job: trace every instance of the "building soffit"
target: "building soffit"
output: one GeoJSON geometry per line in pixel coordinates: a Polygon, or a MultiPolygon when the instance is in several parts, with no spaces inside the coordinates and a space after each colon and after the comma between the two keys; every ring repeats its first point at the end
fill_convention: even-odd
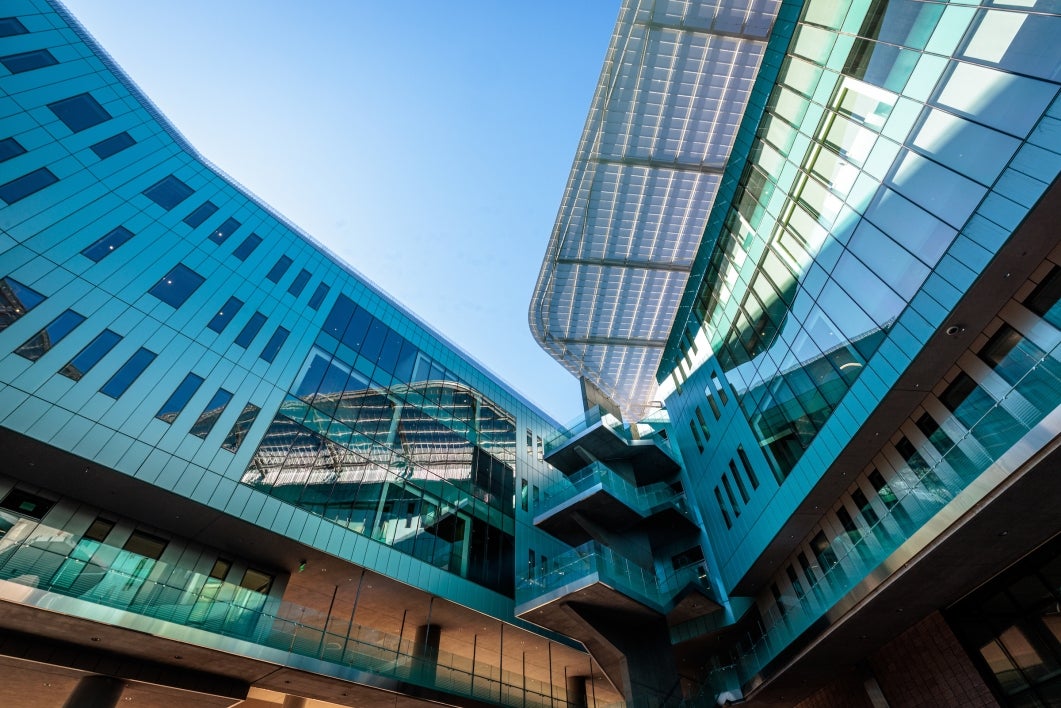
{"type": "Polygon", "coordinates": [[[621,8],[531,302],[529,318],[532,333],[543,348],[576,376],[585,377],[615,401],[628,420],[641,419],[656,394],[655,375],[724,169],[780,5],[779,0],[735,0],[720,2],[665,0],[626,0],[621,8]]]}

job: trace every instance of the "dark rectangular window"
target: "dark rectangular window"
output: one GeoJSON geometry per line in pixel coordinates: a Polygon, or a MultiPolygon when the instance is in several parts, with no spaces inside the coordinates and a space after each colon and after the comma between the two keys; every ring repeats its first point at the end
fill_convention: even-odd
{"type": "Polygon", "coordinates": [[[155,560],[159,560],[167,545],[167,541],[158,537],[138,531],[134,531],[122,547],[123,551],[155,560]]]}
{"type": "Polygon", "coordinates": [[[2,331],[44,300],[44,296],[28,287],[8,277],[0,278],[0,331],[2,331]]]}
{"type": "Polygon", "coordinates": [[[977,387],[976,381],[962,371],[958,375],[939,396],[940,402],[949,410],[953,413],[957,411],[961,405],[977,387]]]}
{"type": "Polygon", "coordinates": [[[143,194],[167,211],[171,210],[190,196],[193,192],[192,188],[173,175],[169,175],[143,191],[143,194]]]}
{"type": "Polygon", "coordinates": [[[98,262],[132,238],[134,234],[124,227],[120,226],[114,229],[83,250],[82,249],[81,254],[93,261],[98,262]]]}
{"type": "Polygon", "coordinates": [[[317,287],[309,300],[308,305],[310,309],[314,310],[318,309],[329,292],[329,288],[326,284],[322,282],[317,287]]]}
{"type": "Polygon", "coordinates": [[[260,410],[258,406],[248,403],[244,408],[221,445],[222,448],[234,453],[238,450],[254,422],[260,410]]]}
{"type": "Polygon", "coordinates": [[[872,507],[868,499],[861,489],[856,489],[851,495],[851,499],[868,525],[872,528],[877,524],[880,519],[872,507]]]}
{"type": "Polygon", "coordinates": [[[208,328],[218,333],[223,331],[242,307],[244,302],[235,297],[230,297],[208,324],[208,328]]]}
{"type": "Polygon", "coordinates": [[[786,569],[786,574],[797,598],[802,599],[805,594],[803,590],[802,585],[792,565],[789,565],[786,569]]]}
{"type": "Polygon", "coordinates": [[[729,462],[729,468],[742,500],[746,505],[749,501],[749,496],[742,478],[738,471],[735,461],[731,459],[729,462]]]}
{"type": "Polygon", "coordinates": [[[8,204],[12,204],[33,194],[57,182],[58,178],[48,168],[40,168],[0,186],[0,199],[8,204]]]}
{"type": "Polygon", "coordinates": [[[157,355],[146,348],[141,347],[130,357],[100,389],[101,393],[116,399],[125,393],[128,389],[152,362],[157,355]]]}
{"type": "Polygon", "coordinates": [[[898,502],[897,497],[882,475],[877,469],[873,469],[869,474],[867,478],[876,493],[880,499],[888,509],[892,509],[898,502]]]}
{"type": "Polygon", "coordinates": [[[218,211],[218,207],[208,200],[194,210],[187,216],[182,221],[193,228],[198,227],[208,218],[218,211]]]}
{"type": "Polygon", "coordinates": [[[8,493],[0,503],[0,507],[14,512],[40,520],[51,508],[55,502],[17,488],[8,493]]]}
{"type": "Polygon", "coordinates": [[[311,278],[311,273],[303,268],[294,279],[288,289],[288,293],[292,294],[293,296],[298,297],[301,293],[311,278]]]}
{"type": "Polygon", "coordinates": [[[702,439],[694,422],[690,420],[689,424],[690,430],[696,446],[699,452],[703,453],[705,448],[702,439]]]}
{"type": "Polygon", "coordinates": [[[52,54],[46,49],[41,49],[0,57],[0,62],[13,74],[17,74],[49,66],[56,65],[58,62],[52,54]]]}
{"type": "Polygon", "coordinates": [[[734,517],[739,517],[741,512],[737,504],[735,496],[732,489],[732,486],[727,475],[723,473],[722,478],[723,487],[726,493],[726,496],[734,513],[734,517]]]}
{"type": "Polygon", "coordinates": [[[61,369],[59,373],[76,381],[80,379],[94,366],[121,340],[121,336],[108,329],[100,333],[69,362],[61,369]]]}
{"type": "Polygon", "coordinates": [[[520,479],[520,504],[522,511],[528,511],[529,505],[529,482],[525,479],[520,479]]]}
{"type": "Polygon", "coordinates": [[[796,558],[803,572],[804,576],[812,587],[816,583],[817,579],[816,575],[805,553],[801,551],[796,558]]]}
{"type": "Polygon", "coordinates": [[[247,323],[235,339],[235,344],[243,348],[247,348],[251,343],[266,321],[266,315],[260,312],[255,312],[247,323]]]}
{"type": "Polygon", "coordinates": [[[92,151],[96,154],[99,159],[103,160],[137,143],[127,132],[123,132],[101,141],[91,146],[92,151]]]}
{"type": "Polygon", "coordinates": [[[711,378],[716,391],[723,405],[728,404],[728,396],[722,383],[715,372],[711,372],[711,378]]]}
{"type": "Polygon", "coordinates": [[[220,244],[222,243],[241,226],[241,222],[231,217],[224,221],[221,225],[210,234],[208,238],[215,243],[220,244]]]}
{"type": "Polygon", "coordinates": [[[738,446],[737,452],[742,466],[751,484],[753,490],[757,489],[759,485],[759,481],[757,476],[743,447],[742,446],[738,446]]]}
{"type": "Polygon", "coordinates": [[[256,234],[252,233],[243,240],[234,250],[232,255],[241,261],[245,261],[251,254],[262,242],[262,238],[256,234]]]}
{"type": "Polygon", "coordinates": [[[5,18],[0,18],[0,37],[12,36],[27,33],[27,30],[21,22],[15,17],[9,17],[5,18]]]}
{"type": "Polygon", "coordinates": [[[286,256],[281,256],[273,267],[269,271],[266,276],[269,281],[276,283],[281,279],[293,262],[292,259],[286,256]]]}
{"type": "Polygon", "coordinates": [[[233,394],[223,389],[219,389],[212,398],[191,429],[190,433],[198,437],[205,439],[224,410],[232,398],[233,394]]]}
{"type": "Polygon", "coordinates": [[[274,333],[270,338],[260,354],[260,358],[268,362],[273,362],[277,354],[289,335],[289,331],[282,327],[278,327],[274,333]]]}
{"type": "Polygon", "coordinates": [[[154,286],[149,290],[150,294],[175,308],[179,308],[205,281],[204,277],[182,264],[178,264],[154,286]]]}
{"type": "Polygon", "coordinates": [[[6,138],[0,141],[0,162],[11,159],[26,152],[25,148],[14,138],[6,138]]]}
{"type": "Polygon", "coordinates": [[[711,435],[710,430],[701,409],[697,406],[694,412],[705,442],[710,441],[711,435]]]}
{"type": "Polygon", "coordinates": [[[193,373],[189,373],[154,416],[167,423],[172,423],[184,408],[203,382],[203,378],[193,373]]]}
{"type": "Polygon", "coordinates": [[[49,109],[74,133],[80,132],[110,119],[111,115],[88,93],[78,95],[49,104],[49,109]]]}
{"type": "Polygon", "coordinates": [[[115,525],[114,522],[101,518],[97,518],[92,523],[88,529],[84,534],[82,538],[99,542],[103,542],[115,525]]]}
{"type": "Polygon", "coordinates": [[[715,485],[714,490],[714,495],[725,524],[727,528],[732,528],[732,521],[726,509],[719,487],[715,485]]]}
{"type": "Polygon", "coordinates": [[[84,316],[72,310],[66,310],[40,331],[16,349],[15,353],[35,362],[85,320],[84,316]]]}
{"type": "Polygon", "coordinates": [[[1061,298],[1061,267],[1055,266],[1024,301],[1024,305],[1034,313],[1038,315],[1057,328],[1061,328],[1061,309],[1057,306],[1061,298]]]}

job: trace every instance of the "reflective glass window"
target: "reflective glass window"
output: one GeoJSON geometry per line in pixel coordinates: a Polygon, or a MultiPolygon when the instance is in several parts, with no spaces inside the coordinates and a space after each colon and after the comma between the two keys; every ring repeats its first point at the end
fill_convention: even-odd
{"type": "Polygon", "coordinates": [[[238,450],[254,422],[260,410],[258,406],[248,403],[243,410],[233,425],[221,446],[224,449],[234,453],[238,450]]]}
{"type": "Polygon", "coordinates": [[[146,348],[141,347],[128,359],[100,389],[101,393],[116,399],[120,397],[135,381],[152,362],[157,355],[146,348]]]}
{"type": "Polygon", "coordinates": [[[214,395],[189,432],[193,435],[205,439],[208,435],[228,404],[232,398],[233,394],[223,389],[219,389],[214,395]]]}
{"type": "Polygon", "coordinates": [[[66,310],[40,331],[16,349],[15,353],[33,361],[37,360],[85,320],[84,316],[72,310],[66,310]]]}
{"type": "Polygon", "coordinates": [[[739,517],[741,513],[739,506],[737,504],[728,475],[724,473],[722,476],[723,487],[735,517],[739,517]]]}
{"type": "Polygon", "coordinates": [[[689,425],[692,436],[699,452],[702,453],[704,452],[704,444],[695,424],[693,421],[689,421],[689,425]]]}
{"type": "Polygon", "coordinates": [[[738,456],[742,466],[750,482],[753,489],[757,489],[759,485],[759,480],[743,447],[739,446],[737,450],[738,456]]]}
{"type": "Polygon", "coordinates": [[[276,283],[281,279],[293,262],[292,259],[286,256],[281,256],[267,274],[266,276],[269,281],[276,283]]]}
{"type": "Polygon", "coordinates": [[[204,380],[202,377],[190,372],[183,380],[159,410],[155,417],[168,423],[172,423],[185,407],[191,398],[197,391],[204,380]]]}
{"type": "Polygon", "coordinates": [[[218,211],[218,207],[212,202],[208,200],[195,209],[183,219],[183,222],[194,228],[198,227],[208,218],[218,211]]]}
{"type": "Polygon", "coordinates": [[[311,277],[311,273],[303,268],[294,279],[288,289],[289,293],[296,297],[298,297],[304,289],[311,277]]]}
{"type": "Polygon", "coordinates": [[[750,498],[747,489],[741,476],[738,471],[735,461],[731,459],[729,462],[730,473],[734,480],[741,498],[744,504],[748,503],[750,498]]]}
{"type": "Polygon", "coordinates": [[[6,18],[0,18],[0,37],[11,36],[28,33],[25,27],[16,17],[8,17],[6,18]]]}
{"type": "Polygon", "coordinates": [[[230,297],[208,324],[208,328],[219,333],[223,331],[245,303],[236,297],[230,297]]]}
{"type": "Polygon", "coordinates": [[[10,491],[0,502],[0,507],[38,520],[42,519],[56,502],[17,488],[10,491]]]}
{"type": "Polygon", "coordinates": [[[137,143],[128,132],[123,132],[99,142],[91,146],[91,150],[96,154],[99,159],[105,159],[137,143]]]}
{"type": "Polygon", "coordinates": [[[143,194],[167,211],[171,210],[190,196],[193,192],[192,188],[173,175],[169,175],[145,190],[143,194]]]}
{"type": "Polygon", "coordinates": [[[9,277],[0,278],[0,332],[44,300],[44,296],[28,287],[9,277]]]}
{"type": "Polygon", "coordinates": [[[355,303],[345,295],[340,294],[328,315],[322,327],[323,331],[338,340],[342,338],[356,307],[355,303]]]}
{"type": "Polygon", "coordinates": [[[46,49],[41,49],[0,57],[0,64],[4,65],[10,73],[15,74],[26,72],[36,69],[54,65],[58,63],[54,56],[46,49]]]}
{"type": "Polygon", "coordinates": [[[74,133],[80,132],[110,119],[111,115],[88,93],[84,93],[49,104],[49,109],[74,133]]]}
{"type": "Polygon", "coordinates": [[[290,333],[288,330],[282,327],[278,327],[277,329],[267,342],[260,355],[260,358],[268,362],[273,362],[280,349],[286,341],[290,333]]]}
{"type": "Polygon", "coordinates": [[[82,255],[97,263],[107,256],[134,236],[129,230],[120,225],[81,251],[82,255]]]}
{"type": "Polygon", "coordinates": [[[724,522],[727,528],[732,528],[732,522],[729,513],[728,513],[719,488],[718,486],[715,486],[713,490],[716,501],[724,522]]]}
{"type": "Polygon", "coordinates": [[[329,292],[329,287],[323,282],[318,285],[313,294],[310,298],[308,303],[309,309],[316,310],[318,309],[329,292]]]}
{"type": "Polygon", "coordinates": [[[241,226],[241,223],[234,218],[229,217],[219,227],[210,234],[208,238],[215,243],[220,244],[224,242],[233,232],[241,226]]]}
{"type": "Polygon", "coordinates": [[[235,339],[235,344],[243,348],[247,348],[258,333],[266,321],[267,316],[260,312],[255,312],[247,323],[240,332],[235,339]]]}
{"type": "Polygon", "coordinates": [[[0,199],[8,204],[12,204],[33,194],[57,182],[59,178],[47,168],[39,168],[0,186],[0,199]]]}
{"type": "Polygon", "coordinates": [[[0,141],[0,162],[2,162],[25,153],[25,149],[18,141],[13,138],[6,138],[0,141]]]}
{"type": "Polygon", "coordinates": [[[205,281],[205,278],[182,264],[179,264],[149,290],[150,294],[175,308],[179,308],[205,281]]]}
{"type": "Polygon", "coordinates": [[[1054,266],[1048,274],[1024,301],[1025,307],[1051,324],[1056,328],[1061,329],[1061,267],[1054,266]]]}
{"type": "Polygon", "coordinates": [[[262,238],[256,234],[252,234],[248,235],[234,250],[232,255],[242,262],[262,243],[262,238]]]}
{"type": "Polygon", "coordinates": [[[121,340],[121,336],[108,329],[99,334],[58,372],[63,375],[76,381],[80,379],[92,368],[121,340]]]}

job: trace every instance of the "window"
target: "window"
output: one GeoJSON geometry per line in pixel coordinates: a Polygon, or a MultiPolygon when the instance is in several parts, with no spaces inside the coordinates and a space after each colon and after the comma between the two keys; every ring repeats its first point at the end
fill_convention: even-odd
{"type": "Polygon", "coordinates": [[[302,269],[292,282],[288,289],[288,293],[292,294],[293,296],[298,297],[301,293],[310,279],[312,274],[309,271],[302,269]]]}
{"type": "Polygon", "coordinates": [[[1057,307],[1061,296],[1061,267],[1054,266],[1050,272],[1024,301],[1024,305],[1030,310],[1057,328],[1061,328],[1061,308],[1057,307]]]}
{"type": "Polygon", "coordinates": [[[111,115],[88,93],[83,93],[48,105],[49,109],[74,133],[80,132],[110,119],[111,115]]]}
{"type": "Polygon", "coordinates": [[[135,235],[123,226],[119,226],[114,229],[83,250],[82,249],[81,254],[93,261],[98,262],[129,240],[135,235]]]}
{"type": "Polygon", "coordinates": [[[99,159],[103,160],[137,143],[127,132],[123,132],[99,142],[91,146],[92,151],[96,154],[99,159]]]}
{"type": "Polygon", "coordinates": [[[749,496],[741,476],[739,475],[735,461],[731,459],[729,462],[729,468],[741,498],[744,504],[749,503],[749,496]]]}
{"type": "Polygon", "coordinates": [[[57,64],[58,62],[52,54],[47,49],[41,49],[0,57],[0,61],[10,73],[15,74],[21,73],[57,64]]]}
{"type": "Polygon", "coordinates": [[[278,282],[293,262],[292,259],[286,256],[281,256],[276,263],[267,274],[266,276],[268,280],[274,283],[278,282]]]}
{"type": "Polygon", "coordinates": [[[16,349],[15,353],[35,362],[85,320],[85,317],[72,310],[66,310],[40,331],[16,349]]]}
{"type": "Polygon", "coordinates": [[[544,450],[543,441],[541,436],[536,436],[537,453],[537,457],[538,461],[544,461],[544,450]]]}
{"type": "Polygon", "coordinates": [[[252,233],[241,242],[234,250],[232,255],[241,261],[245,261],[251,254],[262,242],[262,237],[252,233]]]}
{"type": "Polygon", "coordinates": [[[711,372],[711,379],[715,389],[723,405],[728,404],[728,396],[722,383],[715,372],[711,372]]]}
{"type": "Polygon", "coordinates": [[[33,194],[57,182],[58,178],[48,168],[40,168],[0,186],[0,199],[8,204],[12,204],[33,194]]]}
{"type": "Polygon", "coordinates": [[[272,363],[280,349],[286,341],[289,335],[289,331],[282,327],[278,327],[274,333],[270,338],[259,357],[267,362],[272,363]]]}
{"type": "Polygon", "coordinates": [[[100,333],[69,362],[58,372],[72,380],[78,381],[92,368],[121,340],[121,336],[108,329],[100,333]]]}
{"type": "Polygon", "coordinates": [[[267,319],[265,315],[260,312],[255,312],[247,323],[235,339],[235,344],[243,348],[247,348],[261,329],[267,319]]]}
{"type": "Polygon", "coordinates": [[[17,488],[7,494],[0,503],[0,507],[14,512],[40,520],[48,512],[55,502],[17,488]]]}
{"type": "Polygon", "coordinates": [[[705,416],[703,415],[702,410],[698,407],[696,407],[694,412],[701,432],[705,442],[710,441],[711,435],[710,430],[706,422],[705,416]]]}
{"type": "Polygon", "coordinates": [[[719,487],[715,486],[713,491],[720,511],[727,529],[732,528],[732,522],[725,506],[719,487]]]}
{"type": "Polygon", "coordinates": [[[808,558],[805,553],[801,551],[797,556],[797,560],[803,572],[804,576],[812,587],[817,581],[816,575],[809,562],[808,558]]]}
{"type": "Polygon", "coordinates": [[[308,303],[309,308],[316,311],[318,309],[329,292],[329,288],[326,284],[322,282],[316,288],[308,303]]]}
{"type": "Polygon", "coordinates": [[[155,353],[141,347],[115,373],[100,389],[101,393],[116,399],[125,393],[128,389],[156,357],[155,353]]]}
{"type": "Polygon", "coordinates": [[[528,511],[529,505],[529,482],[525,479],[520,479],[520,505],[523,512],[528,511]]]}
{"type": "Polygon", "coordinates": [[[869,474],[867,478],[876,493],[884,505],[889,509],[895,507],[898,502],[897,497],[882,475],[877,469],[873,469],[869,474]]]}
{"type": "Polygon", "coordinates": [[[157,412],[155,417],[167,423],[172,423],[184,408],[203,382],[203,378],[193,373],[189,373],[174,392],[157,412]]]}
{"type": "Polygon", "coordinates": [[[218,207],[208,200],[194,210],[187,216],[182,221],[193,228],[198,227],[208,218],[218,211],[218,207]]]}
{"type": "Polygon", "coordinates": [[[699,452],[702,453],[704,452],[704,444],[696,425],[693,421],[689,421],[689,427],[695,443],[699,452]]]}
{"type": "Polygon", "coordinates": [[[234,424],[230,431],[221,445],[222,448],[234,453],[237,452],[241,444],[247,435],[260,410],[258,406],[248,403],[234,424]]]}
{"type": "Polygon", "coordinates": [[[269,594],[273,580],[272,576],[263,572],[253,569],[248,569],[245,573],[240,583],[240,587],[262,594],[269,594]]]}
{"type": "Polygon", "coordinates": [[[17,18],[11,17],[6,18],[0,18],[0,37],[12,36],[27,33],[27,30],[17,18]]]}
{"type": "Polygon", "coordinates": [[[726,496],[734,513],[734,516],[739,518],[741,512],[737,504],[735,496],[733,492],[731,484],[727,475],[723,473],[722,478],[723,487],[726,493],[726,496]]]}
{"type": "Polygon", "coordinates": [[[526,429],[526,453],[529,458],[533,456],[534,452],[533,437],[533,433],[531,429],[526,429]]]}
{"type": "Polygon", "coordinates": [[[122,550],[141,556],[156,560],[160,558],[167,545],[167,541],[158,537],[138,531],[134,531],[123,546],[122,550]]]}
{"type": "Polygon", "coordinates": [[[190,431],[191,434],[204,439],[207,437],[217,420],[223,412],[225,408],[232,398],[233,394],[223,389],[219,389],[214,395],[204,410],[193,425],[190,431]]]}
{"type": "Polygon", "coordinates": [[[203,284],[205,278],[182,264],[178,264],[168,274],[149,290],[150,294],[173,307],[178,308],[203,284]]]}
{"type": "Polygon", "coordinates": [[[241,222],[235,219],[230,217],[223,222],[219,227],[210,234],[208,238],[215,243],[220,244],[224,242],[233,232],[241,226],[241,222]]]}
{"type": "Polygon", "coordinates": [[[753,490],[757,489],[759,485],[759,481],[757,476],[743,447],[738,445],[737,453],[743,468],[751,484],[753,490]]]}
{"type": "Polygon", "coordinates": [[[242,307],[244,302],[235,297],[230,297],[208,324],[208,328],[218,333],[223,331],[242,307]]]}
{"type": "Polygon", "coordinates": [[[0,278],[0,332],[5,329],[45,299],[41,294],[8,277],[0,278]]]}
{"type": "Polygon", "coordinates": [[[0,141],[0,162],[11,159],[26,152],[25,148],[14,138],[7,138],[0,141]]]}
{"type": "Polygon", "coordinates": [[[143,194],[167,211],[171,210],[190,196],[194,192],[189,186],[174,176],[170,175],[144,190],[143,194]]]}
{"type": "Polygon", "coordinates": [[[99,542],[103,542],[115,525],[114,522],[101,518],[96,518],[85,532],[82,538],[99,542]]]}

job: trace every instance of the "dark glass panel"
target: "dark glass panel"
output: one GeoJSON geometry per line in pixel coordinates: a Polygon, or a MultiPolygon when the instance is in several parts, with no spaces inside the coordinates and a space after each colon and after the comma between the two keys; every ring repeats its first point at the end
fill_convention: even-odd
{"type": "Polygon", "coordinates": [[[289,331],[282,327],[278,327],[265,346],[259,357],[268,362],[273,362],[278,352],[285,342],[290,333],[289,331]]]}
{"type": "Polygon", "coordinates": [[[293,262],[291,258],[287,256],[281,256],[267,274],[266,277],[270,282],[277,283],[281,279],[293,262]]]}
{"type": "Polygon", "coordinates": [[[0,141],[0,162],[11,159],[26,152],[25,148],[14,138],[7,138],[0,141]]]}
{"type": "Polygon", "coordinates": [[[193,373],[189,373],[179,385],[174,392],[154,416],[168,423],[172,423],[183,410],[191,398],[197,391],[205,379],[193,373]]]}
{"type": "Polygon", "coordinates": [[[0,199],[8,204],[12,204],[33,194],[57,182],[58,178],[48,168],[40,168],[10,181],[0,186],[0,199]]]}
{"type": "Polygon", "coordinates": [[[239,244],[233,252],[233,256],[242,261],[246,260],[249,256],[262,242],[262,238],[256,234],[252,233],[239,244]]]}
{"type": "Polygon", "coordinates": [[[80,132],[110,119],[111,115],[88,93],[78,95],[49,104],[48,108],[74,133],[80,132]]]}
{"type": "Polygon", "coordinates": [[[326,284],[322,282],[316,288],[308,303],[309,309],[316,310],[318,309],[329,292],[329,288],[326,284]]]}
{"type": "Polygon", "coordinates": [[[194,210],[187,216],[183,220],[183,222],[194,228],[200,225],[211,216],[218,211],[218,207],[210,201],[206,201],[194,210]]]}
{"type": "Polygon", "coordinates": [[[28,31],[22,23],[16,17],[8,17],[4,18],[0,18],[0,37],[4,37],[24,34],[28,31]]]}
{"type": "Polygon", "coordinates": [[[311,277],[311,273],[303,268],[295,277],[288,289],[288,293],[289,293],[296,297],[300,295],[311,277]]]}
{"type": "Polygon", "coordinates": [[[248,403],[244,408],[220,447],[234,453],[238,451],[250,428],[253,424],[260,410],[258,406],[248,403]]]}
{"type": "Polygon", "coordinates": [[[214,425],[232,398],[233,394],[223,389],[219,389],[214,395],[194,424],[189,432],[191,434],[204,439],[208,436],[214,425]]]}
{"type": "Polygon", "coordinates": [[[217,244],[221,244],[236,230],[241,226],[240,222],[234,218],[229,217],[219,227],[210,234],[208,238],[213,242],[217,244]]]}
{"type": "Polygon", "coordinates": [[[108,329],[98,335],[68,363],[61,369],[59,373],[76,381],[80,379],[95,365],[121,340],[121,336],[108,329]]]}
{"type": "Polygon", "coordinates": [[[208,324],[208,328],[218,333],[222,332],[232,320],[242,307],[244,303],[239,299],[235,297],[230,297],[219,311],[215,315],[208,324]]]}
{"type": "Polygon", "coordinates": [[[155,359],[155,353],[141,347],[115,373],[100,389],[101,393],[116,399],[126,392],[132,384],[155,359]]]}
{"type": "Polygon", "coordinates": [[[136,142],[128,132],[123,132],[101,141],[91,146],[91,150],[96,154],[99,159],[103,160],[136,144],[136,142]]]}
{"type": "Polygon", "coordinates": [[[46,298],[42,295],[9,277],[0,278],[0,332],[5,329],[46,298]]]}
{"type": "Polygon", "coordinates": [[[235,344],[243,348],[247,348],[251,343],[262,327],[267,319],[263,313],[259,312],[255,312],[247,323],[240,332],[235,339],[235,344]]]}
{"type": "Polygon", "coordinates": [[[0,57],[0,64],[2,64],[13,74],[17,74],[49,66],[56,65],[58,62],[52,54],[46,49],[40,49],[21,53],[0,57]]]}
{"type": "Polygon", "coordinates": [[[80,252],[92,261],[98,262],[132,238],[134,234],[124,227],[120,226],[114,229],[80,252]]]}
{"type": "Polygon", "coordinates": [[[37,360],[85,320],[84,316],[72,310],[66,310],[39,332],[16,349],[15,353],[33,361],[37,360]]]}
{"type": "Polygon", "coordinates": [[[178,308],[205,282],[205,278],[183,264],[179,264],[150,289],[149,293],[174,308],[178,308]]]}
{"type": "Polygon", "coordinates": [[[51,508],[56,502],[17,488],[7,494],[0,503],[0,507],[14,512],[40,520],[51,508]]]}
{"type": "Polygon", "coordinates": [[[150,187],[144,190],[143,194],[167,211],[172,209],[191,196],[194,190],[175,176],[169,175],[150,187]]]}

